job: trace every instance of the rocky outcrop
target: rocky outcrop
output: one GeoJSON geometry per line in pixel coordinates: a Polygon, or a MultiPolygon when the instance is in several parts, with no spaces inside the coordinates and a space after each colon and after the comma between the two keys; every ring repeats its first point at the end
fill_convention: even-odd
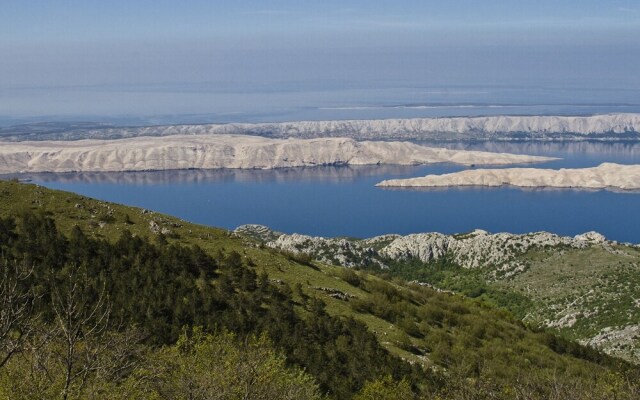
{"type": "Polygon", "coordinates": [[[392,259],[405,259],[416,258],[423,262],[429,262],[449,256],[451,261],[465,268],[476,268],[492,266],[495,270],[508,274],[512,274],[525,268],[524,264],[515,257],[522,254],[534,247],[550,247],[557,246],[586,247],[588,242],[560,236],[546,232],[540,232],[522,235],[506,233],[491,234],[482,230],[476,230],[468,234],[458,235],[446,235],[438,233],[428,233],[414,234],[400,237],[390,243],[381,250],[381,254],[392,259]]]}
{"type": "MultiPolygon", "coordinates": [[[[236,234],[257,240],[266,246],[288,252],[308,254],[320,262],[348,267],[354,267],[367,264],[376,266],[380,268],[387,268],[386,264],[382,261],[382,257],[368,241],[357,240],[344,238],[327,238],[296,234],[284,234],[261,225],[243,225],[233,230],[236,234]]],[[[390,236],[385,240],[390,240],[396,236],[390,236]]]]}
{"type": "Polygon", "coordinates": [[[626,359],[640,365],[640,346],[638,343],[640,336],[640,324],[617,327],[608,327],[603,329],[595,336],[581,341],[582,344],[600,349],[604,351],[608,354],[626,359]]]}
{"type": "Polygon", "coordinates": [[[470,233],[457,235],[447,235],[439,233],[424,233],[405,235],[386,235],[362,240],[345,238],[327,238],[296,234],[284,234],[260,225],[242,225],[233,232],[245,236],[249,236],[260,241],[266,246],[294,253],[305,253],[322,262],[349,267],[368,265],[386,269],[391,261],[414,259],[427,263],[445,258],[464,268],[476,268],[491,267],[502,276],[508,276],[523,270],[526,266],[518,257],[533,248],[543,248],[565,246],[576,248],[583,248],[597,244],[608,246],[617,244],[616,242],[608,241],[600,233],[590,232],[572,237],[564,237],[546,232],[523,234],[500,233],[492,234],[482,230],[476,230],[470,233]]]}

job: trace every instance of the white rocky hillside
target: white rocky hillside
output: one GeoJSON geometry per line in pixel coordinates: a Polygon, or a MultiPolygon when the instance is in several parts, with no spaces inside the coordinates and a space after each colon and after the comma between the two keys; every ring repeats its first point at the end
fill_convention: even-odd
{"type": "Polygon", "coordinates": [[[167,137],[143,137],[109,140],[49,141],[0,143],[0,173],[45,172],[177,170],[182,169],[263,169],[304,167],[324,165],[416,165],[447,162],[465,165],[496,165],[542,162],[553,159],[546,157],[447,149],[423,146],[408,142],[358,141],[346,138],[290,139],[273,139],[243,135],[215,135],[187,136],[183,135],[167,137]]]}
{"type": "Polygon", "coordinates": [[[625,113],[584,116],[507,116],[450,117],[372,120],[299,121],[266,123],[243,123],[153,126],[139,127],[70,127],[66,129],[56,129],[49,132],[40,132],[36,135],[23,133],[17,127],[13,133],[10,127],[0,131],[0,136],[5,140],[18,141],[26,139],[33,140],[73,140],[91,138],[109,139],[129,137],[149,136],[196,135],[219,134],[241,134],[283,138],[349,137],[361,140],[368,139],[376,140],[385,139],[415,139],[419,140],[440,139],[541,139],[556,138],[580,140],[598,138],[618,139],[640,138],[640,114],[625,113]]]}
{"type": "Polygon", "coordinates": [[[424,118],[406,119],[368,120],[306,121],[254,124],[233,124],[213,126],[207,128],[208,132],[254,134],[263,136],[282,137],[325,137],[336,136],[360,139],[382,139],[393,138],[416,139],[443,139],[460,137],[479,138],[521,137],[542,138],[565,136],[572,137],[608,136],[613,137],[632,134],[640,132],[640,114],[611,114],[588,116],[501,116],[424,118]]]}
{"type": "Polygon", "coordinates": [[[470,233],[457,235],[447,235],[439,233],[424,233],[404,235],[385,235],[367,239],[327,238],[296,234],[285,234],[274,231],[262,225],[244,225],[236,228],[235,233],[261,241],[265,246],[294,253],[305,253],[322,262],[349,267],[368,265],[386,268],[389,261],[416,259],[426,263],[446,257],[464,268],[492,267],[497,272],[508,276],[524,269],[524,264],[516,258],[534,247],[545,247],[566,246],[574,248],[583,248],[593,245],[609,247],[618,243],[613,241],[609,241],[599,233],[590,232],[572,237],[564,237],[546,232],[523,234],[500,233],[492,234],[482,230],[476,230],[470,233]]]}

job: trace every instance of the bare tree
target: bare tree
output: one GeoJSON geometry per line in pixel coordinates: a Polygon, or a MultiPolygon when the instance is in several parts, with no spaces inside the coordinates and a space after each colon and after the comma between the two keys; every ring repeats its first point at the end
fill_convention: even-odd
{"type": "Polygon", "coordinates": [[[25,288],[24,284],[32,274],[33,269],[25,268],[21,266],[16,262],[11,263],[6,259],[2,261],[0,277],[0,369],[15,355],[25,350],[25,343],[34,329],[34,319],[33,304],[35,296],[32,290],[25,288]]]}
{"type": "Polygon", "coordinates": [[[111,310],[107,297],[104,284],[97,294],[91,290],[89,280],[85,269],[77,266],[70,266],[62,284],[57,283],[53,277],[52,306],[55,316],[56,335],[60,340],[62,345],[54,351],[54,356],[63,367],[64,375],[64,382],[62,394],[63,400],[68,398],[72,385],[77,383],[80,389],[84,386],[90,374],[102,368],[100,356],[106,344],[103,339],[107,334],[111,310]]]}
{"type": "Polygon", "coordinates": [[[145,348],[139,344],[143,341],[143,333],[135,327],[112,326],[111,307],[105,285],[88,276],[86,268],[74,265],[68,265],[50,272],[49,279],[51,315],[34,314],[34,300],[38,299],[25,281],[32,272],[19,269],[7,271],[5,263],[0,280],[0,351],[1,361],[11,379],[10,389],[27,397],[40,398],[55,396],[63,399],[76,398],[101,398],[109,388],[126,378],[139,364],[145,348]],[[13,358],[17,353],[23,353],[21,358],[13,358]],[[20,376],[29,378],[24,381],[15,378],[20,376]]]}

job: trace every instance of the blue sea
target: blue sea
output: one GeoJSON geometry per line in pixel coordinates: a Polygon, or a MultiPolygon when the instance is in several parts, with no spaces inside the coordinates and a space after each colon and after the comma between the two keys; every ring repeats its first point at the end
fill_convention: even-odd
{"type": "Polygon", "coordinates": [[[0,91],[0,127],[37,122],[69,122],[86,121],[110,124],[115,126],[246,122],[250,123],[313,120],[372,119],[507,115],[587,115],[609,113],[640,113],[640,92],[634,88],[574,88],[568,87],[448,85],[435,86],[400,82],[362,84],[341,81],[333,82],[322,81],[313,83],[282,84],[261,86],[245,85],[228,89],[225,85],[207,84],[149,87],[135,86],[95,88],[68,88],[0,91]],[[16,107],[35,108],[42,103],[48,104],[47,109],[61,111],[39,116],[27,114],[3,115],[16,107]],[[86,108],[92,111],[96,107],[103,111],[89,112],[86,108]],[[106,112],[105,107],[114,109],[106,112]]]}
{"type": "MultiPolygon", "coordinates": [[[[345,236],[362,238],[389,233],[404,234],[422,232],[462,233],[478,228],[493,232],[524,233],[534,231],[548,231],[563,235],[574,235],[595,229],[610,239],[640,244],[640,193],[562,189],[474,188],[429,189],[423,190],[375,188],[375,184],[384,179],[412,177],[458,171],[466,168],[448,163],[428,166],[315,167],[311,168],[264,170],[202,170],[107,173],[36,174],[22,177],[47,187],[70,191],[96,198],[140,207],[177,216],[192,222],[231,229],[243,224],[263,224],[283,232],[327,236],[345,236]]],[[[640,163],[640,143],[479,142],[475,143],[427,143],[434,146],[554,156],[562,159],[535,166],[553,168],[596,166],[603,162],[640,163]]]]}

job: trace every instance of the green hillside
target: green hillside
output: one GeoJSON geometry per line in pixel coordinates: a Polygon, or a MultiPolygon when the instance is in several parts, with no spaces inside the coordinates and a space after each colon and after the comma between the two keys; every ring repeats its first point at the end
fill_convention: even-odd
{"type": "MultiPolygon", "coordinates": [[[[548,332],[534,331],[513,315],[482,300],[438,291],[431,288],[314,262],[308,257],[265,248],[257,241],[219,229],[191,224],[173,217],[17,182],[0,181],[0,233],[3,315],[0,331],[0,398],[323,398],[407,398],[409,391],[418,398],[592,398],[631,399],[639,396],[637,367],[548,332]]],[[[513,282],[504,283],[505,290],[518,289],[513,282]]]]}
{"type": "Polygon", "coordinates": [[[236,228],[235,233],[255,239],[267,247],[293,252],[332,264],[373,273],[388,279],[396,277],[464,295],[471,298],[488,302],[508,310],[517,318],[534,327],[551,330],[570,340],[575,340],[640,365],[640,246],[607,240],[599,234],[592,232],[574,237],[563,237],[545,232],[522,234],[497,233],[493,234],[483,231],[452,235],[425,233],[404,236],[388,235],[366,239],[313,237],[295,234],[284,234],[259,225],[246,225],[236,228]]]}
{"type": "Polygon", "coordinates": [[[605,245],[592,245],[583,249],[561,248],[534,248],[515,259],[526,267],[521,271],[507,276],[496,274],[496,266],[471,269],[464,268],[445,259],[439,262],[423,263],[416,260],[408,262],[395,262],[383,275],[401,277],[408,280],[419,280],[481,300],[485,300],[505,308],[531,326],[548,328],[571,340],[578,340],[635,363],[640,363],[640,248],[621,245],[605,245]]]}

